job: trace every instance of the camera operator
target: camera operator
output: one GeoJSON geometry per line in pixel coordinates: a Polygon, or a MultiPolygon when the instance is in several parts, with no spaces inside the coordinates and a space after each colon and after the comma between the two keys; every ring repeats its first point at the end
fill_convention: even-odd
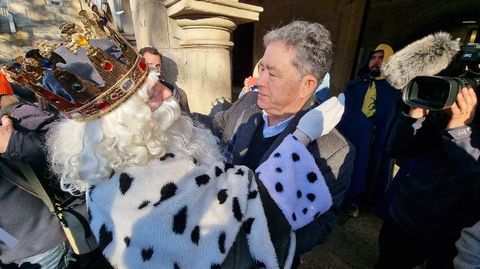
{"type": "Polygon", "coordinates": [[[399,158],[403,160],[401,168],[394,179],[391,189],[393,198],[388,210],[389,216],[384,222],[379,235],[379,256],[375,268],[412,268],[427,261],[426,268],[453,268],[453,259],[456,255],[455,242],[459,237],[462,228],[473,225],[480,217],[480,213],[477,207],[479,203],[479,190],[480,166],[478,161],[480,153],[479,118],[477,107],[477,95],[472,88],[462,88],[457,95],[456,102],[451,106],[441,111],[431,111],[422,108],[410,107],[407,113],[403,112],[397,114],[387,147],[387,154],[393,158],[399,158]]]}

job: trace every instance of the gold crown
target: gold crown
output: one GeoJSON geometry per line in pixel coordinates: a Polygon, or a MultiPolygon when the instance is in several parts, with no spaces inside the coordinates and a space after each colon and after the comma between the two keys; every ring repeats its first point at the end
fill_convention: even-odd
{"type": "Polygon", "coordinates": [[[79,12],[84,28],[72,23],[66,23],[60,26],[62,39],[61,43],[43,41],[37,44],[39,48],[28,51],[25,55],[15,58],[14,62],[5,66],[4,70],[18,83],[27,87],[69,118],[83,122],[97,118],[113,110],[135,93],[145,80],[148,72],[148,67],[144,59],[137,53],[136,49],[117,32],[112,24],[105,15],[100,13],[96,6],[92,4],[91,8],[93,12],[90,17],[85,9],[79,12]]]}

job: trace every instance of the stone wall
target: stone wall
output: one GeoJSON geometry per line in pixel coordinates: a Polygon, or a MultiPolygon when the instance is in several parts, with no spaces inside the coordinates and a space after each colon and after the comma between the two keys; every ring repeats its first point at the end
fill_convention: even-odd
{"type": "Polygon", "coordinates": [[[80,1],[76,0],[57,0],[60,4],[54,4],[50,1],[40,0],[9,0],[9,9],[14,15],[16,29],[16,33],[10,33],[7,23],[2,23],[0,29],[0,63],[10,61],[14,56],[22,54],[31,48],[35,41],[58,39],[59,35],[58,26],[65,22],[75,21],[79,22],[78,12],[80,11],[80,1]]]}

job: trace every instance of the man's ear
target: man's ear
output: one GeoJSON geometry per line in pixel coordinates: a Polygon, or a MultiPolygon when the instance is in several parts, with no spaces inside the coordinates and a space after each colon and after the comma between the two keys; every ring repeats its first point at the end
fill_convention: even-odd
{"type": "Polygon", "coordinates": [[[310,97],[318,86],[318,80],[312,75],[307,75],[303,77],[301,84],[300,98],[305,99],[310,98],[310,97]]]}

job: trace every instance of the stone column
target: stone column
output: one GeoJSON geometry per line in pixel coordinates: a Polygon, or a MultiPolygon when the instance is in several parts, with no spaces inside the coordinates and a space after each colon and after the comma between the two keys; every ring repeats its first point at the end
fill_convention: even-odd
{"type": "Polygon", "coordinates": [[[171,32],[174,27],[180,27],[179,33],[173,35],[179,39],[177,45],[179,49],[169,50],[171,57],[175,59],[179,74],[178,85],[186,91],[191,111],[208,114],[212,107],[212,103],[218,98],[231,99],[231,49],[234,45],[231,39],[231,34],[238,24],[257,21],[260,13],[263,9],[259,7],[242,3],[234,0],[166,0],[165,4],[168,16],[175,25],[169,27],[171,32]]]}

